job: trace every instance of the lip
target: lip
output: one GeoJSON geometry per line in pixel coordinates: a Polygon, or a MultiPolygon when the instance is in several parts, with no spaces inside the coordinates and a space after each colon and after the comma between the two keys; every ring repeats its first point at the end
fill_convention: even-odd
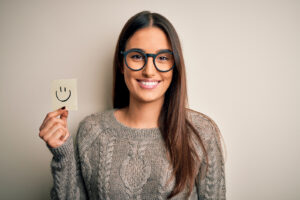
{"type": "Polygon", "coordinates": [[[141,81],[146,82],[160,82],[160,80],[152,79],[136,79],[139,83],[141,81]]]}
{"type": "Polygon", "coordinates": [[[160,80],[148,79],[137,79],[138,83],[139,84],[141,88],[148,89],[153,89],[157,87],[161,81],[160,80]],[[158,82],[157,84],[153,85],[145,85],[140,82],[158,82]]]}

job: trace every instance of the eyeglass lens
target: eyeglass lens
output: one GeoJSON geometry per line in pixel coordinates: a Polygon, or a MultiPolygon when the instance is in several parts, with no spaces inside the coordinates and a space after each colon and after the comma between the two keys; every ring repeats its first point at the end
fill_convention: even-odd
{"type": "MultiPolygon", "coordinates": [[[[162,71],[166,71],[170,69],[171,69],[174,64],[174,59],[172,54],[168,52],[162,52],[157,55],[154,61],[157,68],[162,71]]],[[[128,53],[126,57],[126,60],[129,67],[135,70],[138,70],[142,68],[145,64],[146,59],[144,54],[140,52],[134,51],[129,53],[128,53]]]]}

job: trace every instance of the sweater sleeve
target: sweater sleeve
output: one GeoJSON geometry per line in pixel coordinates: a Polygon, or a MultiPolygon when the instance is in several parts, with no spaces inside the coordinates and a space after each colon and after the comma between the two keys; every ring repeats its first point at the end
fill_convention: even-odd
{"type": "MultiPolygon", "coordinates": [[[[47,146],[53,155],[51,163],[51,170],[53,178],[53,185],[51,189],[50,195],[52,200],[64,200],[68,199],[77,200],[81,200],[88,199],[87,194],[81,172],[77,140],[75,148],[74,148],[72,135],[70,135],[66,142],[62,145],[56,148],[53,148],[48,145],[47,146]]],[[[79,128],[78,133],[81,129],[79,128]]]]}
{"type": "Polygon", "coordinates": [[[197,178],[196,184],[198,196],[198,200],[225,200],[226,198],[225,172],[225,166],[220,138],[220,133],[218,127],[212,120],[210,124],[207,128],[207,132],[206,149],[208,156],[208,165],[207,163],[205,158],[204,158],[199,171],[197,178]],[[207,166],[207,171],[205,170],[207,166]]]}

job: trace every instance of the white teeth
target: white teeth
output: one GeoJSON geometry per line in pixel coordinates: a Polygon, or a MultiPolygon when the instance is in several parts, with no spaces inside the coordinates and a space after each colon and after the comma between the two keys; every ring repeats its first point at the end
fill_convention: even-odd
{"type": "Polygon", "coordinates": [[[156,85],[159,83],[157,82],[145,82],[141,81],[142,84],[145,85],[151,86],[156,85]]]}

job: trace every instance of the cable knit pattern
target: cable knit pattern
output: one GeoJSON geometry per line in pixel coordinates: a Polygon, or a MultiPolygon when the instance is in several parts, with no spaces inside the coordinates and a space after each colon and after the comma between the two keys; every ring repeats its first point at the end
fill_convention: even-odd
{"type": "Polygon", "coordinates": [[[99,150],[100,156],[99,156],[100,161],[99,164],[98,177],[100,177],[98,180],[98,188],[100,189],[99,194],[100,199],[104,199],[108,200],[110,199],[108,195],[107,196],[107,191],[109,191],[109,181],[111,166],[113,151],[114,147],[115,137],[111,137],[105,140],[100,140],[98,141],[98,145],[100,148],[100,152],[99,150]]]}
{"type": "Polygon", "coordinates": [[[161,200],[166,199],[167,193],[165,196],[166,191],[171,191],[171,190],[175,185],[175,179],[174,179],[171,181],[169,181],[170,178],[172,174],[171,166],[166,160],[162,159],[159,161],[163,164],[160,166],[166,166],[168,167],[161,168],[161,177],[159,182],[158,193],[159,191],[158,199],[161,200]],[[167,184],[168,182],[168,186],[167,184]]]}
{"type": "MultiPolygon", "coordinates": [[[[115,109],[111,109],[105,111],[93,114],[86,117],[80,122],[74,145],[72,136],[65,143],[59,147],[53,148],[47,145],[53,156],[51,163],[51,170],[53,177],[53,186],[50,193],[52,199],[61,199],[80,200],[84,199],[121,200],[129,199],[144,200],[160,200],[165,199],[171,192],[175,185],[175,179],[173,179],[166,185],[172,173],[172,167],[166,157],[166,151],[162,137],[159,128],[141,129],[128,127],[119,122],[114,115],[115,109]]],[[[226,199],[225,174],[224,162],[222,152],[221,144],[218,138],[218,128],[210,118],[200,113],[188,109],[188,117],[198,131],[203,141],[209,157],[208,164],[204,158],[202,149],[195,139],[193,140],[196,150],[202,161],[198,167],[199,171],[195,181],[195,185],[191,194],[188,198],[186,189],[171,199],[174,200],[219,200],[226,199]],[[206,166],[209,167],[205,175],[206,166]]]]}
{"type": "Polygon", "coordinates": [[[143,159],[144,153],[146,147],[147,141],[143,141],[140,143],[131,141],[129,142],[130,146],[130,151],[129,149],[128,157],[123,161],[122,166],[120,169],[120,175],[122,179],[122,180],[126,187],[126,191],[128,195],[128,199],[135,199],[140,200],[141,198],[140,193],[141,195],[142,188],[147,181],[150,175],[151,171],[151,166],[146,162],[148,161],[143,159]]]}

